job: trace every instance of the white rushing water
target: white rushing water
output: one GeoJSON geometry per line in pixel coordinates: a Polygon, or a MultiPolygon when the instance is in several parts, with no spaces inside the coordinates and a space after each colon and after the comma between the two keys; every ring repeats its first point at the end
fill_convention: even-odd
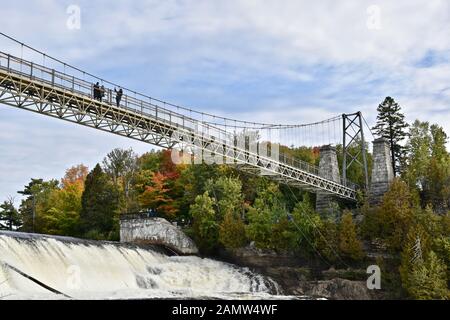
{"type": "Polygon", "coordinates": [[[278,291],[278,286],[271,280],[251,272],[247,269],[238,267],[218,261],[191,256],[168,256],[153,250],[119,244],[77,240],[73,239],[9,233],[0,233],[0,299],[68,299],[62,295],[57,294],[30,280],[26,275],[74,299],[142,299],[165,298],[216,298],[229,299],[233,298],[254,299],[273,298],[278,291]]]}

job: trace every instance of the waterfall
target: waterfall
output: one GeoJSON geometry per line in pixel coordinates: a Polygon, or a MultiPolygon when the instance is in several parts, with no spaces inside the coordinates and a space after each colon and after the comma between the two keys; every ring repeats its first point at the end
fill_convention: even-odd
{"type": "Polygon", "coordinates": [[[144,299],[167,298],[246,298],[265,299],[279,293],[277,284],[270,279],[251,272],[246,268],[239,268],[230,264],[194,256],[168,256],[157,250],[110,242],[86,241],[73,238],[47,236],[8,232],[0,232],[0,299],[63,299],[69,297],[75,299],[144,299]]]}

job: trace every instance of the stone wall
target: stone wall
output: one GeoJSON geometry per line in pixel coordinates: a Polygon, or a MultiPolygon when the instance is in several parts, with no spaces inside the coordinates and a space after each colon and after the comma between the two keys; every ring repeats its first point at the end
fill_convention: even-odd
{"type": "MultiPolygon", "coordinates": [[[[319,176],[323,177],[336,182],[340,182],[340,174],[336,151],[336,148],[329,145],[327,145],[320,148],[319,176]]],[[[336,209],[336,205],[332,196],[324,192],[318,191],[316,197],[316,210],[320,213],[324,215],[333,215],[336,209]]]]}
{"type": "Polygon", "coordinates": [[[125,243],[148,244],[154,244],[163,245],[181,254],[198,254],[198,249],[192,239],[186,236],[181,229],[162,218],[131,218],[127,217],[120,220],[120,241],[125,243]]]}
{"type": "Polygon", "coordinates": [[[381,200],[383,196],[389,189],[390,184],[394,178],[393,167],[391,157],[391,153],[388,141],[384,138],[380,138],[373,141],[373,164],[370,188],[369,199],[370,205],[377,205],[381,200]]]}

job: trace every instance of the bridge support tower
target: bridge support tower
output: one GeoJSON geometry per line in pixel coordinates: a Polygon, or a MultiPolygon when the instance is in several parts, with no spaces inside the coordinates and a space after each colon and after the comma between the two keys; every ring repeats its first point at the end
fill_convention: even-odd
{"type": "Polygon", "coordinates": [[[369,196],[369,201],[370,205],[376,205],[380,203],[383,196],[389,189],[390,184],[394,178],[393,167],[391,157],[391,153],[389,144],[387,140],[383,138],[380,138],[373,141],[373,164],[369,196]]]}
{"type": "MultiPolygon", "coordinates": [[[[340,175],[339,166],[337,158],[336,148],[330,145],[324,145],[320,149],[319,176],[331,180],[335,182],[340,183],[340,175]]],[[[337,204],[334,200],[333,196],[325,192],[319,191],[316,195],[316,209],[320,214],[325,215],[335,215],[337,212],[337,204]]]]}

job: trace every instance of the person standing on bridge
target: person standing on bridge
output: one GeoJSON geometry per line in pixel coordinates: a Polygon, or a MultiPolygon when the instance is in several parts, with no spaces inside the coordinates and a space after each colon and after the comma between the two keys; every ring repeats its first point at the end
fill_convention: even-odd
{"type": "Polygon", "coordinates": [[[116,94],[116,104],[118,108],[120,105],[121,100],[123,93],[123,91],[120,87],[118,91],[117,91],[115,87],[114,90],[116,94]]]}
{"type": "Polygon", "coordinates": [[[100,100],[100,86],[98,81],[93,87],[93,96],[95,100],[100,100]]]}
{"type": "Polygon", "coordinates": [[[102,99],[105,95],[105,91],[106,91],[104,86],[103,84],[100,88],[99,95],[99,101],[102,102],[102,99]]]}

